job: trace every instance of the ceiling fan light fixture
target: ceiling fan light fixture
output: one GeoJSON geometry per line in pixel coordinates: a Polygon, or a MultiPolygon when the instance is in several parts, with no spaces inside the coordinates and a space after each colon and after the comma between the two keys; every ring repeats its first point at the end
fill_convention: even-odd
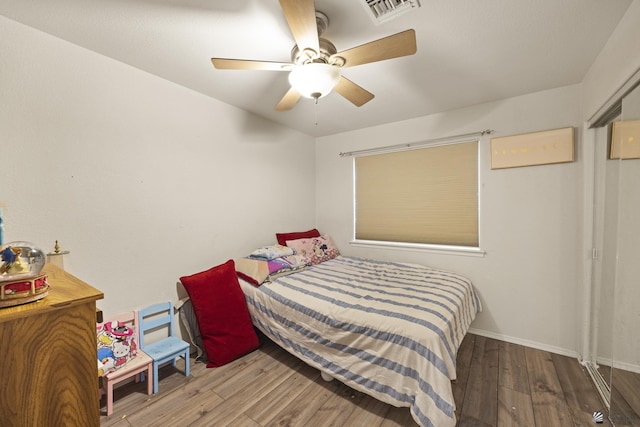
{"type": "Polygon", "coordinates": [[[289,73],[289,81],[292,87],[304,97],[312,99],[317,99],[328,95],[338,82],[340,78],[340,71],[338,67],[321,62],[309,63],[299,66],[289,73]]]}

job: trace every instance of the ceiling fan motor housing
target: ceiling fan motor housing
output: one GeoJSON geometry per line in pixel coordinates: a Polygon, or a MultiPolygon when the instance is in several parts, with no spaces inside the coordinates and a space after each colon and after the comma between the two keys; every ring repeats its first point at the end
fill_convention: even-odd
{"type": "Polygon", "coordinates": [[[316,52],[311,49],[300,49],[298,45],[294,46],[291,52],[291,61],[297,65],[303,65],[309,63],[319,63],[319,62],[342,67],[345,62],[343,58],[336,56],[337,50],[334,44],[328,40],[320,37],[328,27],[329,21],[328,16],[319,11],[316,11],[316,20],[320,52],[316,52]]]}
{"type": "Polygon", "coordinates": [[[297,65],[303,65],[312,62],[322,62],[340,66],[343,64],[333,64],[333,60],[332,56],[337,53],[337,49],[329,40],[322,38],[319,39],[320,52],[318,53],[310,49],[301,50],[297,45],[292,49],[291,56],[291,61],[297,65]]]}

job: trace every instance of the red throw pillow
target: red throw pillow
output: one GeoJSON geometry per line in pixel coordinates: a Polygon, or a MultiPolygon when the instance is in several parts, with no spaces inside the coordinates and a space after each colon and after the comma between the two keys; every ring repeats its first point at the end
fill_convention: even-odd
{"type": "Polygon", "coordinates": [[[187,292],[192,302],[208,361],[207,367],[214,367],[221,366],[259,347],[259,340],[251,322],[245,298],[238,281],[233,260],[229,260],[225,263],[194,275],[181,277],[180,280],[187,292]]]}
{"type": "Polygon", "coordinates": [[[285,246],[287,240],[296,240],[306,238],[320,237],[320,232],[315,228],[310,230],[301,232],[280,233],[276,233],[276,237],[279,244],[285,246]]]}

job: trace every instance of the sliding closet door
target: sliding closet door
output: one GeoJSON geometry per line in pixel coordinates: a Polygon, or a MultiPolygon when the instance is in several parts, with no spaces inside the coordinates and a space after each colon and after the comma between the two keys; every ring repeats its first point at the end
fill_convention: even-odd
{"type": "Polygon", "coordinates": [[[593,328],[593,336],[597,366],[598,371],[594,380],[607,405],[610,400],[611,369],[613,357],[613,326],[615,301],[614,297],[616,266],[617,242],[619,179],[619,172],[620,160],[609,159],[609,137],[611,129],[607,126],[595,129],[596,137],[594,211],[594,246],[598,251],[593,262],[594,297],[593,328]]]}
{"type": "Polygon", "coordinates": [[[617,426],[640,425],[640,86],[623,99],[621,120],[613,125],[611,157],[618,157],[619,176],[617,242],[613,316],[611,394],[610,420],[617,426]]]}

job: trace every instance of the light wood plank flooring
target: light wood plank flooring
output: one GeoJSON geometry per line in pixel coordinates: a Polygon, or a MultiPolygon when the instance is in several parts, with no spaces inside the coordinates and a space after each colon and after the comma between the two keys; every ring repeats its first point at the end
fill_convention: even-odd
{"type": "MultiPolygon", "coordinates": [[[[185,379],[179,363],[177,369],[169,365],[160,369],[159,394],[147,396],[144,383],[129,383],[115,390],[114,413],[110,416],[101,415],[101,426],[232,426],[255,427],[266,426],[365,426],[369,427],[416,426],[407,408],[396,408],[353,390],[337,381],[325,382],[316,370],[309,367],[274,344],[263,338],[263,346],[256,351],[223,367],[208,369],[201,363],[192,363],[191,376],[185,379]]],[[[575,359],[475,335],[468,334],[461,346],[457,357],[458,379],[452,383],[457,409],[458,426],[507,426],[542,427],[593,426],[592,413],[604,407],[586,372],[575,359]]],[[[102,413],[106,412],[103,398],[102,413]]]]}

